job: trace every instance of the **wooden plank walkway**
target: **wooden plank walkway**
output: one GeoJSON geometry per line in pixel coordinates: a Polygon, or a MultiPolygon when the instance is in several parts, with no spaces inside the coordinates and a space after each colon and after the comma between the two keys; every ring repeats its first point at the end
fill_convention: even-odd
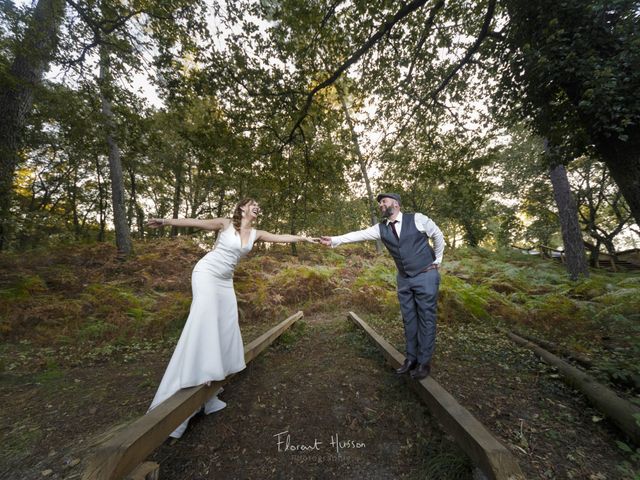
{"type": "MultiPolygon", "coordinates": [[[[489,478],[493,480],[521,480],[525,478],[514,456],[466,409],[462,406],[430,376],[420,381],[409,379],[409,384],[415,390],[434,416],[442,425],[445,431],[453,436],[457,442],[478,468],[489,478]]],[[[348,318],[361,328],[374,340],[385,357],[393,367],[397,368],[403,364],[405,357],[353,312],[349,312],[348,318]]]]}
{"type": "MultiPolygon", "coordinates": [[[[83,476],[83,480],[114,480],[124,478],[132,473],[147,457],[151,453],[167,439],[170,433],[199,408],[223,385],[233,378],[233,374],[223,380],[181,390],[154,409],[125,427],[112,433],[100,443],[83,476]]],[[[286,330],[304,315],[300,310],[244,347],[245,360],[247,364],[255,358],[286,330]]]]}

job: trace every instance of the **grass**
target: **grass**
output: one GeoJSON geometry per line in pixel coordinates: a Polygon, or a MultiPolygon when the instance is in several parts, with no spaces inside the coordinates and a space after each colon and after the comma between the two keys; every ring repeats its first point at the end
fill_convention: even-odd
{"type": "Polygon", "coordinates": [[[5,441],[0,452],[0,458],[29,457],[32,453],[34,446],[45,434],[39,426],[32,425],[28,422],[23,422],[13,426],[12,434],[5,441]]]}
{"type": "Polygon", "coordinates": [[[299,320],[287,330],[280,335],[274,345],[274,348],[280,351],[288,351],[292,349],[302,337],[308,335],[309,331],[308,325],[303,319],[299,320]]]}

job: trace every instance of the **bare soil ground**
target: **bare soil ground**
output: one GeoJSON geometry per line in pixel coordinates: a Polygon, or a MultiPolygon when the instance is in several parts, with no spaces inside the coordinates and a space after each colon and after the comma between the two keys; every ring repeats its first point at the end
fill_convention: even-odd
{"type": "MultiPolygon", "coordinates": [[[[220,397],[229,404],[226,409],[208,416],[200,414],[193,418],[184,437],[175,444],[165,443],[150,458],[161,465],[161,479],[291,479],[306,478],[437,479],[472,478],[472,466],[450,437],[445,434],[403,380],[391,371],[370,341],[346,320],[345,312],[332,313],[316,311],[295,326],[230,382],[220,397]]],[[[509,344],[489,329],[447,326],[441,328],[433,376],[498,437],[516,456],[528,478],[559,479],[632,479],[620,467],[629,460],[615,445],[621,434],[529,353],[509,344]]],[[[2,375],[0,397],[3,406],[0,479],[79,478],[93,442],[109,428],[144,414],[173,349],[168,344],[163,350],[113,362],[27,375],[2,375]]],[[[378,325],[372,324],[401,349],[402,337],[398,325],[378,325]]],[[[267,329],[268,325],[244,326],[247,341],[267,329]]]]}
{"type": "MultiPolygon", "coordinates": [[[[161,479],[194,479],[217,478],[239,479],[358,478],[470,478],[472,467],[452,439],[447,437],[417,398],[390,369],[364,336],[342,316],[317,314],[304,320],[233,379],[220,397],[228,403],[227,409],[208,416],[200,414],[193,418],[185,435],[175,444],[166,443],[155,452],[151,459],[161,464],[161,479]]],[[[3,376],[0,400],[6,408],[2,424],[3,437],[0,477],[9,479],[80,478],[87,451],[102,431],[145,413],[171,349],[142,356],[136,362],[71,369],[46,377],[3,376]]]]}
{"type": "Polygon", "coordinates": [[[227,478],[232,479],[298,479],[303,478],[374,479],[425,478],[426,472],[438,473],[441,464],[451,470],[435,478],[470,478],[470,466],[455,444],[443,435],[437,424],[401,379],[396,377],[362,335],[344,318],[327,318],[317,314],[262,356],[232,382],[221,396],[229,404],[225,410],[211,415],[196,417],[184,437],[174,445],[163,445],[152,458],[161,465],[162,479],[183,479],[227,478]]]}

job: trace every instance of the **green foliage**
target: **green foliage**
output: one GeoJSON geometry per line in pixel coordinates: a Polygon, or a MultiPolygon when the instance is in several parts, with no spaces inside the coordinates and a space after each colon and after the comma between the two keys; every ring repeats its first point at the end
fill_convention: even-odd
{"type": "Polygon", "coordinates": [[[628,306],[628,313],[640,312],[640,288],[636,287],[637,288],[626,288],[618,289],[614,292],[607,293],[593,299],[608,306],[621,306],[622,303],[626,309],[628,306]]]}
{"type": "Polygon", "coordinates": [[[300,339],[309,334],[309,330],[308,325],[304,320],[299,320],[289,329],[282,334],[278,339],[276,344],[276,348],[287,351],[297,344],[300,339]]]}
{"type": "Polygon", "coordinates": [[[568,298],[563,294],[548,293],[544,295],[533,297],[524,305],[529,312],[532,321],[544,326],[548,326],[548,322],[552,321],[556,323],[571,322],[574,327],[583,323],[588,316],[593,313],[588,304],[584,308],[579,301],[568,298]]]}
{"type": "Polygon", "coordinates": [[[78,332],[78,337],[80,341],[97,341],[112,337],[112,335],[118,331],[118,326],[112,323],[108,323],[103,320],[89,317],[83,327],[78,332]]]}
{"type": "Polygon", "coordinates": [[[369,261],[365,261],[359,267],[357,272],[347,286],[349,297],[348,301],[354,306],[350,307],[359,311],[361,309],[369,313],[380,314],[385,317],[397,317],[399,310],[396,291],[396,278],[397,272],[395,267],[386,256],[369,261]]]}
{"type": "Polygon", "coordinates": [[[377,262],[367,268],[358,276],[353,285],[354,288],[359,288],[364,286],[371,287],[377,287],[389,289],[391,288],[395,289],[397,281],[397,271],[395,267],[383,262],[377,262]]]}
{"type": "Polygon", "coordinates": [[[336,268],[319,265],[298,265],[294,264],[278,268],[278,272],[272,275],[265,275],[247,266],[243,269],[243,279],[236,283],[240,304],[245,318],[257,317],[262,318],[276,315],[280,310],[279,306],[290,306],[300,308],[308,301],[324,298],[330,295],[334,286],[331,280],[336,268]]]}
{"type": "MultiPolygon", "coordinates": [[[[569,295],[576,298],[582,298],[586,300],[590,300],[603,295],[613,290],[615,287],[609,278],[593,273],[589,279],[584,279],[583,281],[575,283],[568,292],[569,295]]],[[[622,286],[623,282],[617,284],[622,286]]]]}
{"type": "MultiPolygon", "coordinates": [[[[603,2],[597,1],[538,2],[534,4],[516,0],[511,0],[505,4],[510,20],[507,43],[511,48],[503,53],[503,57],[512,67],[505,75],[504,83],[513,89],[521,87],[519,100],[522,108],[535,111],[537,122],[549,121],[549,113],[540,112],[544,108],[543,103],[555,99],[548,107],[569,112],[574,109],[580,112],[580,120],[593,120],[588,129],[624,136],[626,127],[636,122],[639,109],[637,101],[629,101],[640,77],[631,67],[638,54],[633,39],[635,13],[631,1],[603,2]],[[565,94],[564,99],[559,99],[558,91],[565,94]]],[[[542,128],[555,128],[552,124],[544,127],[539,123],[542,128]]],[[[571,113],[566,113],[565,122],[571,113]]]]}
{"type": "MultiPolygon", "coordinates": [[[[637,470],[637,467],[640,463],[640,448],[631,446],[621,441],[616,441],[616,444],[621,451],[628,455],[629,461],[625,461],[618,467],[621,473],[625,474],[630,478],[637,479],[640,475],[640,471],[637,470]]],[[[640,420],[636,414],[636,422],[640,424],[640,420]]]]}
{"type": "Polygon", "coordinates": [[[453,276],[444,275],[441,282],[439,297],[440,314],[451,321],[489,320],[491,317],[487,309],[489,305],[489,298],[493,295],[491,290],[488,287],[480,285],[478,286],[470,284],[453,276]]]}
{"type": "Polygon", "coordinates": [[[46,432],[41,428],[28,421],[23,424],[16,424],[13,428],[12,434],[7,436],[3,442],[3,456],[19,455],[25,458],[29,457],[34,451],[38,443],[46,436],[46,432]]]}
{"type": "Polygon", "coordinates": [[[538,134],[549,140],[549,156],[557,163],[565,163],[594,150],[611,171],[637,222],[640,212],[637,193],[638,171],[635,167],[638,161],[640,102],[635,94],[640,86],[640,74],[634,66],[640,59],[637,36],[637,4],[632,0],[606,2],[599,0],[541,1],[509,0],[503,4],[509,20],[504,32],[504,41],[495,44],[492,54],[501,64],[502,79],[501,88],[497,89],[497,108],[505,115],[528,121],[538,134]]]}
{"type": "Polygon", "coordinates": [[[10,286],[1,290],[0,291],[0,299],[10,300],[27,299],[30,295],[44,292],[47,290],[47,286],[41,277],[37,275],[20,275],[16,278],[12,280],[10,286]]]}
{"type": "Polygon", "coordinates": [[[36,376],[36,380],[38,383],[49,384],[58,380],[64,377],[65,375],[58,365],[56,365],[54,361],[50,361],[46,366],[46,370],[40,373],[36,376]]]}
{"type": "Polygon", "coordinates": [[[335,250],[331,249],[324,254],[324,260],[328,265],[332,265],[338,267],[344,266],[346,261],[345,256],[338,253],[335,250]]]}
{"type": "Polygon", "coordinates": [[[190,295],[175,289],[176,275],[185,275],[184,291],[190,292],[188,281],[189,263],[168,278],[151,274],[156,266],[168,268],[180,247],[180,242],[174,243],[174,251],[146,255],[147,261],[130,260],[127,266],[112,263],[114,252],[104,245],[78,245],[74,248],[34,251],[28,256],[3,256],[2,261],[10,272],[2,280],[2,284],[7,286],[0,295],[3,312],[0,331],[5,339],[15,340],[27,337],[39,344],[91,345],[147,335],[156,336],[168,333],[184,320],[190,304],[190,295]],[[159,293],[153,288],[174,290],[167,293],[159,293]],[[164,262],[158,263],[157,258],[163,258],[164,262]]]}

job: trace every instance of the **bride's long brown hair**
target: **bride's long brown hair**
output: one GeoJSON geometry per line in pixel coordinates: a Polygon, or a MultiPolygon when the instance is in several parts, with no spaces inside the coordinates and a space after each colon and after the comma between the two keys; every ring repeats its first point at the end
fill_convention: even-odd
{"type": "Polygon", "coordinates": [[[232,218],[232,222],[234,227],[237,232],[240,232],[241,223],[242,217],[242,212],[241,208],[248,204],[252,202],[257,203],[253,198],[248,197],[241,200],[240,201],[235,208],[232,218]]]}

